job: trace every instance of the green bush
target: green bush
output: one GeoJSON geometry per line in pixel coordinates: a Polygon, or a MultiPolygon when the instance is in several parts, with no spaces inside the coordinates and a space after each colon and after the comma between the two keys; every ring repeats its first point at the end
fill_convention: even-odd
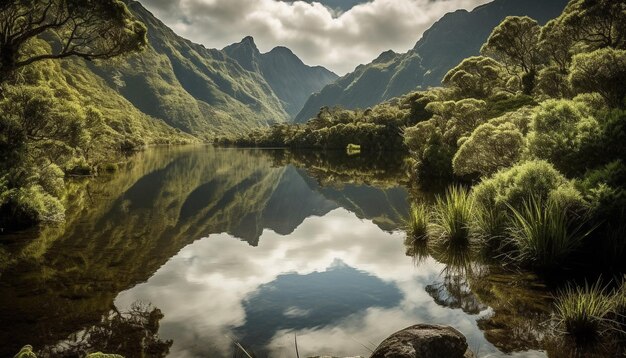
{"type": "Polygon", "coordinates": [[[511,123],[505,123],[495,126],[490,123],[484,123],[474,130],[470,137],[463,142],[453,159],[453,165],[454,173],[459,176],[464,176],[476,174],[482,176],[493,174],[497,171],[511,166],[519,160],[525,143],[523,135],[515,125],[511,123]]]}
{"type": "Polygon", "coordinates": [[[565,202],[573,206],[584,207],[584,202],[581,195],[575,188],[572,182],[568,180],[551,165],[547,161],[536,160],[525,162],[508,169],[500,171],[491,177],[483,180],[473,188],[473,196],[482,207],[492,207],[506,212],[508,206],[521,211],[524,202],[532,196],[537,200],[544,202],[551,197],[558,197],[558,201],[565,202]]]}
{"type": "Polygon", "coordinates": [[[62,222],[65,218],[65,209],[60,199],[53,196],[46,192],[42,186],[36,184],[30,186],[7,190],[0,195],[0,211],[1,215],[0,223],[0,227],[11,228],[22,228],[31,226],[38,223],[55,223],[62,222]]]}
{"type": "Polygon", "coordinates": [[[569,100],[549,100],[542,103],[536,112],[531,123],[531,129],[528,135],[528,152],[531,158],[547,160],[562,172],[571,175],[579,174],[589,167],[597,163],[601,156],[599,146],[601,145],[602,131],[600,124],[596,119],[589,115],[591,109],[582,103],[569,100]]]}
{"type": "Polygon", "coordinates": [[[477,202],[474,211],[474,215],[471,226],[472,235],[481,241],[485,245],[484,249],[488,251],[500,251],[504,250],[506,242],[506,233],[508,225],[508,218],[507,211],[498,209],[497,207],[491,206],[484,206],[477,202]]]}

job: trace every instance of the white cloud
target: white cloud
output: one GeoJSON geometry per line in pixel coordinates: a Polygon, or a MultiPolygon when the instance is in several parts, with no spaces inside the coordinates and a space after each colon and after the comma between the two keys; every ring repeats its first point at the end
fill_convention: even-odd
{"type": "MultiPolygon", "coordinates": [[[[323,326],[297,330],[298,344],[302,356],[325,353],[344,356],[359,354],[367,356],[368,351],[363,345],[374,346],[395,331],[420,322],[448,324],[456,327],[466,335],[471,346],[481,346],[481,352],[497,352],[477,327],[476,316],[467,315],[458,309],[448,309],[437,305],[424,289],[425,285],[442,280],[440,274],[444,266],[430,258],[416,267],[412,259],[405,255],[403,233],[386,233],[370,221],[357,219],[356,215],[344,209],[336,209],[325,216],[308,218],[289,236],[281,236],[270,230],[264,230],[258,248],[225,234],[216,234],[198,241],[186,247],[159,270],[149,281],[121,293],[116,300],[116,306],[123,310],[137,300],[151,303],[162,310],[165,316],[161,322],[160,337],[174,340],[171,355],[178,357],[197,357],[214,355],[218,352],[225,356],[232,356],[232,338],[234,328],[244,326],[247,320],[244,304],[261,286],[275,282],[280,275],[291,273],[303,276],[316,272],[325,272],[339,261],[361,272],[393,285],[401,292],[402,298],[394,307],[370,307],[323,326]]],[[[277,330],[268,345],[272,357],[293,356],[293,330],[277,330]]],[[[306,321],[309,307],[285,306],[285,317],[294,317],[306,321]]],[[[491,313],[486,309],[480,316],[491,313]]]]}
{"type": "Polygon", "coordinates": [[[460,8],[471,9],[490,0],[375,0],[358,5],[345,12],[339,14],[317,2],[309,3],[303,1],[287,2],[272,0],[140,0],[144,5],[181,36],[209,47],[220,48],[240,40],[247,35],[253,36],[261,51],[265,52],[276,46],[285,46],[291,49],[307,63],[313,65],[322,65],[341,74],[351,71],[359,64],[370,62],[382,52],[389,49],[399,52],[404,52],[411,48],[425,30],[446,13],[460,8]]]}

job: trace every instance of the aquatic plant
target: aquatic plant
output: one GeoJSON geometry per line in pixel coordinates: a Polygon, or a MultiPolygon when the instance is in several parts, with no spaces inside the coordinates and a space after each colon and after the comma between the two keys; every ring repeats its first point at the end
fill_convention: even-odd
{"type": "Polygon", "coordinates": [[[603,331],[608,328],[610,323],[606,318],[613,308],[613,302],[611,298],[607,293],[606,286],[602,286],[599,279],[594,285],[585,284],[584,286],[570,285],[558,293],[555,302],[555,315],[558,325],[562,327],[567,335],[571,336],[577,344],[592,343],[598,339],[603,331]]]}
{"type": "Polygon", "coordinates": [[[406,222],[407,240],[414,241],[423,241],[428,239],[428,232],[430,220],[430,216],[429,207],[423,203],[413,204],[410,209],[409,216],[406,222]]]}
{"type": "Polygon", "coordinates": [[[541,269],[559,267],[580,247],[584,238],[588,236],[591,231],[583,231],[586,220],[578,217],[576,225],[568,216],[568,212],[558,201],[549,199],[544,201],[531,196],[529,200],[523,202],[521,211],[509,205],[512,215],[508,232],[515,247],[514,257],[520,262],[541,269]]]}
{"type": "Polygon", "coordinates": [[[437,197],[434,209],[432,231],[435,237],[446,242],[455,244],[468,243],[470,239],[470,227],[473,215],[473,211],[475,207],[473,198],[468,189],[460,186],[452,186],[447,189],[444,197],[437,197]]]}

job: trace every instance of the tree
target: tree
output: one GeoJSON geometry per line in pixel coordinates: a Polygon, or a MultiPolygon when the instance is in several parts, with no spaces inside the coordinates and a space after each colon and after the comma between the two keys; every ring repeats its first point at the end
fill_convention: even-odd
{"type": "Polygon", "coordinates": [[[614,108],[626,108],[624,101],[626,94],[626,64],[626,50],[618,50],[609,48],[605,48],[589,53],[578,54],[574,57],[570,72],[569,80],[573,89],[579,93],[594,92],[598,92],[606,101],[608,105],[614,108]]]}
{"type": "Polygon", "coordinates": [[[587,47],[587,51],[608,47],[622,49],[626,48],[626,0],[571,0],[558,20],[575,35],[577,40],[587,47]]]}
{"type": "Polygon", "coordinates": [[[122,1],[118,0],[3,0],[0,9],[0,83],[10,79],[16,70],[36,62],[49,59],[58,59],[74,56],[89,60],[110,58],[141,49],[146,43],[146,27],[132,15],[122,1]],[[28,50],[27,43],[36,38],[45,38],[50,44],[47,51],[34,53],[28,50]]]}
{"type": "Polygon", "coordinates": [[[563,26],[561,18],[557,18],[550,21],[545,25],[541,29],[539,40],[539,47],[544,56],[552,60],[552,62],[559,72],[566,74],[571,63],[572,53],[572,49],[575,43],[575,35],[569,27],[563,26]]]}
{"type": "Polygon", "coordinates": [[[538,46],[540,31],[540,27],[536,21],[526,16],[523,17],[513,16],[508,17],[494,29],[487,41],[481,48],[481,53],[485,56],[491,57],[502,63],[514,74],[520,69],[523,74],[521,77],[524,94],[531,94],[534,87],[534,82],[537,71],[537,68],[541,61],[540,51],[538,46]]]}
{"type": "Polygon", "coordinates": [[[502,64],[491,58],[487,57],[478,56],[468,58],[464,60],[458,65],[447,73],[444,78],[442,83],[446,86],[454,88],[459,96],[464,98],[471,97],[481,99],[491,96],[496,90],[505,86],[504,71],[502,64]]]}
{"type": "Polygon", "coordinates": [[[551,98],[570,98],[572,92],[569,84],[567,71],[563,72],[557,65],[544,67],[539,73],[537,79],[536,91],[551,98]]]}
{"type": "Polygon", "coordinates": [[[512,123],[503,123],[499,125],[495,125],[490,123],[485,123],[477,128],[470,137],[465,140],[456,154],[453,160],[453,167],[455,174],[461,176],[477,174],[484,176],[494,173],[501,169],[511,166],[520,159],[522,150],[524,147],[524,137],[518,128],[512,123]]]}

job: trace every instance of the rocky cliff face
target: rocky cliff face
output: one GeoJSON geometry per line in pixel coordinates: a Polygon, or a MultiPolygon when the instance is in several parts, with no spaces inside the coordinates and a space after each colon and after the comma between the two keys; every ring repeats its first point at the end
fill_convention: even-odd
{"type": "Polygon", "coordinates": [[[235,60],[245,69],[259,75],[266,80],[273,91],[280,100],[286,112],[292,119],[302,109],[306,101],[310,96],[338,78],[336,74],[320,66],[311,67],[305,64],[290,50],[284,47],[276,47],[269,52],[262,54],[258,49],[252,37],[246,37],[240,42],[222,49],[228,56],[235,60]]]}

